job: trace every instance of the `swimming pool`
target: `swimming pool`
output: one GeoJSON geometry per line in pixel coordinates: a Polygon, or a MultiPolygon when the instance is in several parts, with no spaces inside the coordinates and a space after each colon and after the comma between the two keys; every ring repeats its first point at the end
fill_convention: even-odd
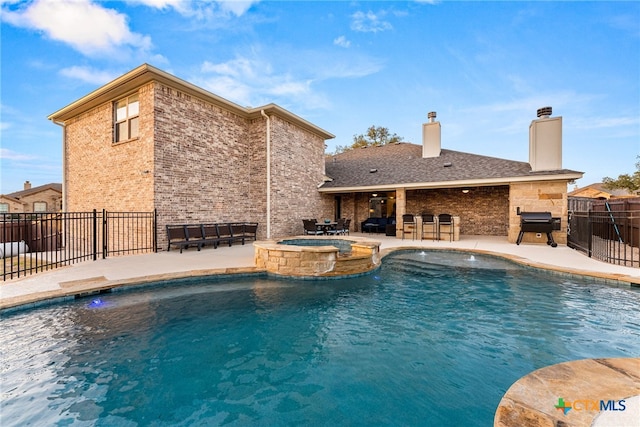
{"type": "Polygon", "coordinates": [[[409,251],[388,256],[377,272],[357,278],[314,281],[275,280],[263,277],[187,280],[133,291],[114,293],[27,311],[5,314],[0,322],[0,369],[2,425],[185,425],[492,425],[494,412],[504,392],[518,378],[538,368],[563,361],[591,357],[637,357],[640,353],[640,289],[622,288],[533,271],[497,258],[462,253],[409,251]]]}

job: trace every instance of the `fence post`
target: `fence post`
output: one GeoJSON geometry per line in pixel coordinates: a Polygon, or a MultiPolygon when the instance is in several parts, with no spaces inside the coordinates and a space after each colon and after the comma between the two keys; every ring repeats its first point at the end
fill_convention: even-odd
{"type": "Polygon", "coordinates": [[[92,248],[93,256],[93,260],[96,261],[97,259],[97,243],[98,239],[97,228],[97,210],[93,208],[93,216],[92,220],[93,224],[93,237],[92,235],[93,241],[92,248]]]}
{"type": "Polygon", "coordinates": [[[588,218],[587,222],[588,226],[588,257],[592,258],[592,248],[593,236],[592,215],[592,211],[591,208],[588,212],[588,218]]]}
{"type": "Polygon", "coordinates": [[[154,208],[153,213],[153,252],[157,254],[158,249],[157,244],[157,210],[158,209],[154,208]]]}
{"type": "Polygon", "coordinates": [[[107,257],[108,253],[108,231],[107,216],[107,212],[104,208],[102,211],[102,243],[103,241],[102,248],[102,258],[104,259],[107,257]]]}

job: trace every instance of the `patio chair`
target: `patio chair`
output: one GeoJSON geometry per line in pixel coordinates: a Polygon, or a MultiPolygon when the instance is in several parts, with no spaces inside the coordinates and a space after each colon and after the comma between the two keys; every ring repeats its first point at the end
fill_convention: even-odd
{"type": "Polygon", "coordinates": [[[438,239],[440,239],[443,234],[448,234],[451,242],[453,241],[454,233],[454,220],[452,214],[438,214],[438,239]],[[443,233],[443,227],[445,231],[443,233]]]}
{"type": "Polygon", "coordinates": [[[322,235],[325,233],[324,232],[320,227],[316,226],[316,222],[314,219],[306,220],[308,219],[303,219],[304,234],[307,235],[322,235]]]}
{"type": "Polygon", "coordinates": [[[417,230],[414,215],[410,214],[404,214],[403,217],[403,231],[402,238],[404,241],[405,235],[406,234],[411,233],[412,239],[415,239],[417,230]]]}
{"type": "Polygon", "coordinates": [[[344,225],[343,228],[343,233],[341,234],[349,235],[349,231],[350,227],[351,219],[345,219],[344,225]]]}
{"type": "Polygon", "coordinates": [[[338,219],[335,227],[331,229],[327,230],[327,234],[333,235],[344,234],[344,229],[345,219],[343,218],[339,218],[341,219],[338,219]]]}
{"type": "Polygon", "coordinates": [[[436,240],[438,235],[437,230],[437,226],[434,215],[430,213],[422,213],[421,216],[422,220],[421,233],[421,240],[425,239],[425,232],[431,235],[432,240],[436,240]]]}

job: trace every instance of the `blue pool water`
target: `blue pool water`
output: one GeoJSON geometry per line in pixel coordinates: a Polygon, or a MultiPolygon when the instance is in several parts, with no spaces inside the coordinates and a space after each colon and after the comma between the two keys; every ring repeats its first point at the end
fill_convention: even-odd
{"type": "Polygon", "coordinates": [[[287,245],[302,246],[332,246],[337,247],[340,253],[352,252],[351,244],[354,243],[353,241],[341,239],[287,239],[279,242],[281,244],[287,245]]]}
{"type": "Polygon", "coordinates": [[[640,355],[640,289],[616,287],[536,272],[493,257],[445,252],[404,252],[385,258],[381,269],[370,275],[342,280],[302,281],[255,278],[199,279],[98,296],[31,310],[5,314],[0,322],[0,425],[165,426],[257,425],[264,426],[299,425],[490,426],[501,396],[515,380],[542,366],[589,357],[636,357],[640,355]]]}

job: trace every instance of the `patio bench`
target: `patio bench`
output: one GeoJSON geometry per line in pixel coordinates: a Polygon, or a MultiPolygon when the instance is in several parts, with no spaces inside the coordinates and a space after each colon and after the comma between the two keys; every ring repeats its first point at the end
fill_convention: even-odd
{"type": "Polygon", "coordinates": [[[166,225],[168,245],[168,252],[172,246],[179,247],[181,254],[183,249],[194,246],[200,251],[203,246],[211,245],[216,249],[220,244],[227,243],[229,247],[236,242],[240,242],[244,245],[246,240],[256,240],[258,223],[244,222],[239,222],[235,223],[213,223],[191,224],[182,224],[166,225]]]}
{"type": "Polygon", "coordinates": [[[207,241],[202,236],[201,226],[197,225],[180,224],[182,225],[166,225],[168,245],[168,251],[170,251],[172,245],[179,247],[181,254],[184,248],[191,246],[197,246],[198,252],[207,241]]]}
{"type": "Polygon", "coordinates": [[[244,222],[240,223],[230,223],[232,236],[234,242],[241,242],[243,246],[246,240],[256,240],[256,238],[258,223],[244,222]]]}

